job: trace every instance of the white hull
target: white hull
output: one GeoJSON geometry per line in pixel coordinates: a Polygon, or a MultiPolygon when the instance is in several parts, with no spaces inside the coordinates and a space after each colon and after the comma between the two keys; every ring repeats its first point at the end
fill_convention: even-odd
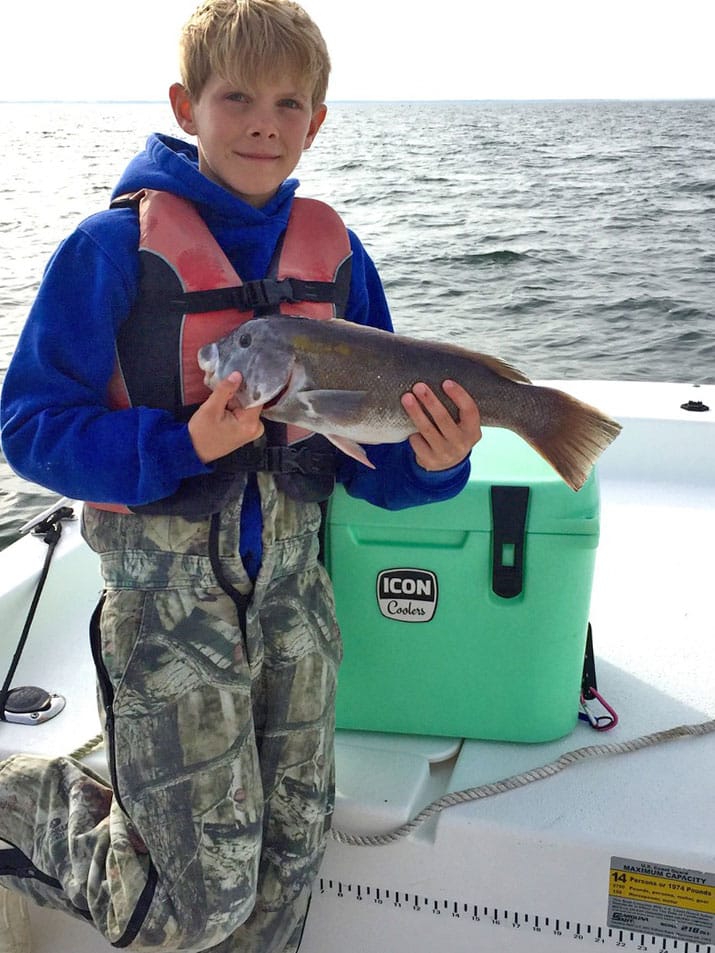
{"type": "MultiPolygon", "coordinates": [[[[388,846],[353,847],[330,840],[300,953],[435,953],[571,951],[594,943],[605,949],[715,951],[715,891],[696,893],[694,870],[715,876],[715,735],[705,734],[651,745],[636,753],[606,753],[511,791],[446,810],[408,837],[388,846]],[[608,898],[615,857],[670,868],[672,904],[651,875],[643,878],[642,897],[626,896],[637,916],[633,926],[609,925],[608,898]]],[[[523,773],[586,745],[613,745],[676,726],[704,723],[715,717],[715,615],[712,596],[715,583],[715,388],[668,384],[578,382],[564,387],[615,416],[625,428],[599,465],[602,500],[601,531],[591,613],[600,690],[619,712],[621,722],[613,731],[600,735],[581,721],[571,736],[547,744],[525,745],[342,732],[338,736],[336,829],[360,833],[384,833],[402,825],[436,797],[523,773]],[[708,414],[680,410],[686,400],[700,400],[712,408],[708,414]]],[[[19,749],[55,754],[71,752],[99,730],[86,625],[101,588],[95,560],[79,541],[76,524],[68,523],[14,684],[39,684],[68,698],[63,714],[38,727],[0,725],[0,757],[19,749]]],[[[44,543],[26,537],[0,555],[0,600],[2,657],[11,657],[44,556],[44,543]]],[[[113,949],[84,924],[32,909],[32,953],[99,953],[113,949]]],[[[524,685],[524,719],[529,719],[529,687],[524,685]]],[[[90,758],[95,767],[103,762],[101,751],[90,758]]]]}

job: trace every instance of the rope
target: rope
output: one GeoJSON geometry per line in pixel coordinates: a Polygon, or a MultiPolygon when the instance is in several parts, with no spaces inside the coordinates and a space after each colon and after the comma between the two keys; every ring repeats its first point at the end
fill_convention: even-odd
{"type": "Polygon", "coordinates": [[[574,765],[590,760],[635,752],[648,747],[687,737],[702,736],[715,731],[715,719],[692,725],[683,725],[641,736],[629,741],[609,744],[592,745],[569,751],[550,763],[495,782],[447,794],[433,801],[410,821],[385,834],[362,835],[331,829],[330,834],[335,841],[346,846],[382,846],[391,844],[409,835],[427,821],[450,807],[481,800],[549,778],[574,765]]]}
{"type": "Polygon", "coordinates": [[[80,761],[94,750],[100,747],[103,743],[103,733],[99,733],[76,749],[70,752],[68,756],[76,760],[80,761]]]}
{"type": "Polygon", "coordinates": [[[0,887],[0,953],[32,953],[32,939],[28,906],[25,897],[4,887],[0,887]]]}
{"type": "MultiPolygon", "coordinates": [[[[433,817],[452,807],[485,799],[553,777],[568,768],[586,761],[636,752],[646,748],[688,737],[699,737],[715,732],[715,719],[704,722],[665,729],[622,742],[587,746],[571,750],[549,763],[497,781],[447,794],[433,801],[412,819],[394,830],[383,834],[361,835],[334,829],[329,830],[331,838],[344,846],[383,846],[394,843],[408,836],[433,817]]],[[[71,752],[70,757],[80,760],[103,743],[103,735],[99,733],[83,745],[71,752]]]]}

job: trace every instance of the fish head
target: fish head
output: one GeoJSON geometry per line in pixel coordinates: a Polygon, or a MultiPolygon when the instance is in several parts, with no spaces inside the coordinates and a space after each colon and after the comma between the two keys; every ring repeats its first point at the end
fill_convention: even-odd
{"type": "Polygon", "coordinates": [[[243,324],[218,341],[206,344],[198,351],[198,364],[204,372],[204,381],[207,387],[214,389],[217,383],[237,371],[241,373],[243,380],[235,397],[244,408],[275,402],[290,385],[295,363],[294,349],[286,336],[277,332],[272,322],[264,318],[256,318],[243,324]]]}

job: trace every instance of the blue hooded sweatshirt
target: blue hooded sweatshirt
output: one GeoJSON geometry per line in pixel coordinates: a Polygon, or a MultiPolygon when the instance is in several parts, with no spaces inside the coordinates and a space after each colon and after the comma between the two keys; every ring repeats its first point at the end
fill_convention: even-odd
{"type": "MultiPolygon", "coordinates": [[[[115,365],[115,338],[137,295],[139,278],[139,220],[131,208],[102,211],[86,219],[57,249],[49,263],[5,379],[0,410],[3,449],[9,465],[23,478],[75,499],[140,505],[174,494],[182,479],[211,471],[196,455],[186,426],[164,411],[141,406],[123,410],[109,410],[106,389],[115,365]]],[[[144,150],[130,162],[113,193],[117,196],[146,188],[171,192],[192,201],[243,281],[264,278],[278,239],[286,227],[298,180],[287,179],[267,205],[257,210],[199,173],[197,150],[192,144],[165,136],[151,135],[144,150]]],[[[395,509],[450,498],[463,488],[469,473],[469,461],[437,474],[418,467],[408,442],[367,448],[375,471],[341,454],[338,477],[350,493],[385,508],[395,509]]],[[[349,232],[353,256],[352,277],[346,317],[358,323],[392,331],[390,316],[377,270],[357,237],[349,232]]],[[[246,547],[254,551],[260,536],[260,510],[254,500],[253,515],[241,525],[246,547]]]]}

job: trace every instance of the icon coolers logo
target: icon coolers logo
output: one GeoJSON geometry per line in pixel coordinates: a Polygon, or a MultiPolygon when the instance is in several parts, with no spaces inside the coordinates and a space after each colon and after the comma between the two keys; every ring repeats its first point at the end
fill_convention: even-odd
{"type": "Polygon", "coordinates": [[[377,579],[377,599],[381,614],[389,619],[406,622],[427,622],[432,619],[436,610],[438,595],[437,576],[430,571],[410,568],[393,568],[379,573],[377,579]]]}

